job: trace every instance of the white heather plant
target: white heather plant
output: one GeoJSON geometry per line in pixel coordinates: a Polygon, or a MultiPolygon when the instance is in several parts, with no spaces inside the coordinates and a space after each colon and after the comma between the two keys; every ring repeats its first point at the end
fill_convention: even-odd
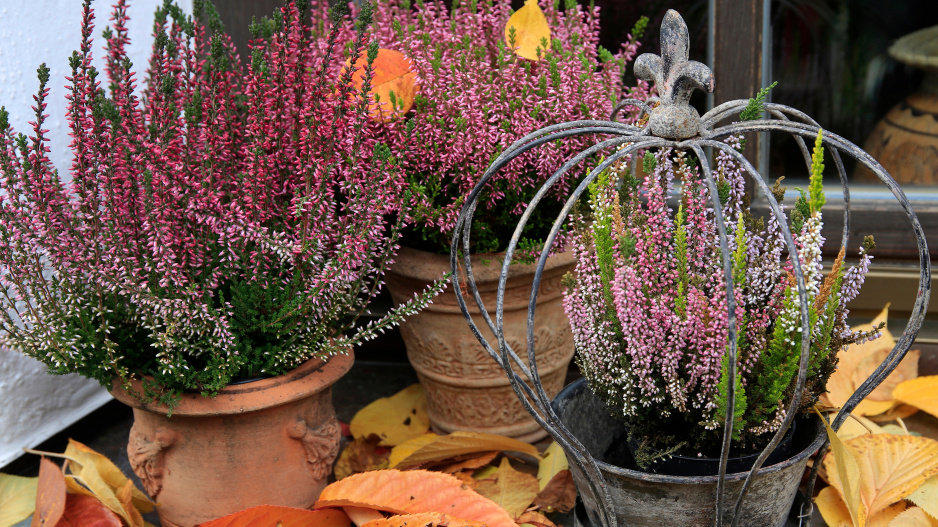
{"type": "MultiPolygon", "coordinates": [[[[644,155],[645,178],[642,182],[623,170],[620,182],[610,171],[598,177],[590,187],[589,212],[581,215],[574,249],[577,259],[576,275],[568,275],[564,305],[573,329],[579,366],[593,391],[629,426],[632,435],[661,451],[719,456],[727,393],[727,342],[729,326],[721,251],[707,187],[703,184],[697,161],[681,152],[664,149],[644,155]],[[667,201],[676,183],[681,183],[681,203],[672,211],[667,201]]],[[[731,156],[719,153],[714,171],[731,249],[738,325],[738,370],[733,434],[736,448],[747,453],[765,447],[789,410],[802,411],[816,403],[836,365],[837,350],[846,345],[875,335],[852,332],[846,324],[847,303],[857,295],[871,260],[872,238],[867,238],[859,252],[859,263],[847,269],[842,250],[827,277],[822,275],[821,249],[823,153],[820,134],[815,147],[809,189],[798,197],[790,214],[790,225],[802,261],[810,306],[811,346],[808,378],[800,408],[788,409],[784,403],[792,398],[801,350],[801,318],[792,266],[777,219],[770,215],[767,221],[750,214],[743,172],[731,156]]],[[[772,191],[780,204],[785,197],[778,181],[772,191]]],[[[740,149],[739,139],[729,139],[728,143],[740,149]]]]}

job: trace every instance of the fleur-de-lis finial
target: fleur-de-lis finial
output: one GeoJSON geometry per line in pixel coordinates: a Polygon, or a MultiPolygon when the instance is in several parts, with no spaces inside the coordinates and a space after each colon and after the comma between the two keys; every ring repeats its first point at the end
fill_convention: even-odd
{"type": "MultiPolygon", "coordinates": [[[[648,53],[643,54],[635,61],[635,76],[641,79],[654,82],[658,91],[658,106],[652,109],[648,125],[650,132],[655,136],[671,139],[684,139],[697,135],[700,128],[700,115],[688,102],[695,87],[711,93],[715,87],[712,71],[703,63],[688,60],[689,52],[689,36],[687,27],[681,16],[675,10],[668,10],[662,22],[660,34],[661,56],[648,53]]],[[[649,103],[656,101],[652,98],[649,103]]]]}

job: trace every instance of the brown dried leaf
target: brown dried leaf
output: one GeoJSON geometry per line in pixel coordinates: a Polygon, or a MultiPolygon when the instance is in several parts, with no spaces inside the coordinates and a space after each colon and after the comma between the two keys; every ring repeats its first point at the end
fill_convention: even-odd
{"type": "Polygon", "coordinates": [[[558,527],[552,521],[539,512],[535,511],[526,511],[516,520],[518,524],[524,526],[529,525],[533,527],[558,527]]]}
{"type": "Polygon", "coordinates": [[[537,480],[534,476],[520,472],[512,468],[510,461],[504,457],[493,479],[481,480],[475,490],[480,494],[492,500],[506,510],[514,518],[518,518],[531,505],[538,493],[538,487],[537,480]]]}
{"type": "Polygon", "coordinates": [[[432,469],[441,472],[453,474],[465,470],[472,470],[480,468],[492,462],[500,452],[488,452],[481,455],[471,454],[462,457],[467,458],[463,460],[449,460],[444,464],[435,465],[432,469]]]}
{"type": "Polygon", "coordinates": [[[66,486],[64,476],[61,470],[54,462],[42,457],[40,461],[40,467],[36,500],[36,511],[33,516],[30,527],[53,527],[59,522],[65,510],[66,502],[66,486]]]}
{"type": "Polygon", "coordinates": [[[339,455],[334,470],[336,480],[340,480],[352,474],[383,468],[387,468],[387,460],[391,450],[378,446],[382,438],[372,433],[366,439],[354,438],[339,455]]]}
{"type": "Polygon", "coordinates": [[[555,475],[548,483],[538,494],[534,500],[534,504],[540,509],[549,512],[557,511],[562,512],[566,512],[572,509],[575,504],[577,493],[571,472],[567,469],[563,469],[555,475]]]}
{"type": "Polygon", "coordinates": [[[537,477],[540,489],[544,489],[554,476],[561,471],[570,468],[564,452],[558,443],[552,442],[545,450],[539,463],[537,477]]]}
{"type": "Polygon", "coordinates": [[[394,447],[389,458],[389,467],[403,469],[424,464],[429,462],[449,459],[461,455],[494,451],[515,451],[525,453],[540,459],[537,449],[531,445],[518,440],[498,435],[475,432],[457,431],[445,436],[429,434],[413,439],[394,447]]]}

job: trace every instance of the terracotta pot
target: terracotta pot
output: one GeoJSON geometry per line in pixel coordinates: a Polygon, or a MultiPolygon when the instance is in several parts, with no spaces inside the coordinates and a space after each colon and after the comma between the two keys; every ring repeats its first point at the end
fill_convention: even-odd
{"type": "MultiPolygon", "coordinates": [[[[459,307],[454,292],[449,288],[427,308],[402,322],[401,332],[407,348],[408,357],[427,393],[429,416],[434,430],[443,433],[465,430],[499,434],[530,442],[545,438],[546,434],[524,409],[510,385],[505,373],[487,353],[471,332],[459,307]]],[[[565,253],[550,258],[543,274],[537,299],[535,327],[535,342],[538,372],[545,389],[551,398],[562,389],[569,363],[574,353],[572,333],[562,306],[562,276],[576,267],[573,254],[565,253]]],[[[396,304],[405,301],[450,270],[449,256],[402,248],[386,277],[387,288],[396,304]]],[[[527,357],[526,331],[527,311],[535,265],[512,264],[504,299],[504,326],[507,343],[521,356],[527,357]]],[[[484,303],[494,316],[495,298],[501,266],[499,255],[478,255],[473,257],[473,273],[484,303]]],[[[497,341],[480,315],[472,317],[492,345],[497,346],[497,341]]],[[[479,314],[474,300],[468,298],[467,303],[475,315],[479,314]]]]}
{"type": "Polygon", "coordinates": [[[349,355],[337,355],[325,362],[313,358],[286,375],[225,387],[214,399],[187,392],[168,418],[166,406],[144,404],[116,385],[112,391],[114,397],[133,408],[135,420],[129,436],[128,455],[131,466],[150,496],[159,503],[158,513],[163,527],[188,527],[257,505],[268,504],[305,508],[313,504],[324,487],[338,452],[340,430],[332,405],[331,386],[351,368],[354,358],[350,349],[349,355]]]}
{"type": "MultiPolygon", "coordinates": [[[[888,51],[899,62],[925,70],[925,78],[919,90],[891,109],[876,126],[864,145],[864,149],[880,162],[898,183],[930,185],[938,184],[938,25],[912,33],[899,39],[888,51]]],[[[860,164],[855,177],[862,181],[880,181],[867,169],[860,164]]]]}
{"type": "MultiPolygon", "coordinates": [[[[713,526],[716,522],[715,504],[718,476],[680,476],[655,474],[625,467],[635,463],[627,449],[627,429],[588,388],[583,378],[566,387],[554,400],[552,405],[559,418],[596,461],[612,500],[618,525],[633,527],[658,527],[662,525],[689,526],[713,526]]],[[[816,416],[799,417],[791,442],[791,455],[776,463],[759,469],[753,479],[740,511],[739,526],[783,527],[788,519],[810,456],[817,452],[826,437],[824,426],[816,416]]],[[[576,512],[577,524],[584,527],[599,526],[600,504],[587,483],[587,476],[574,462],[570,468],[581,501],[576,512]]],[[[735,503],[749,472],[728,474],[725,479],[723,525],[730,525],[733,519],[735,503]]],[[[571,452],[567,459],[576,458],[571,452]]]]}

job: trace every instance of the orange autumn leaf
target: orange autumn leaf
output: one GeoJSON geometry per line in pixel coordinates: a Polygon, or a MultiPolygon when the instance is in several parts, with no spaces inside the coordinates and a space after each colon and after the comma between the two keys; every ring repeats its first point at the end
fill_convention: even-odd
{"type": "Polygon", "coordinates": [[[121,527],[122,523],[119,517],[105,506],[101,501],[92,496],[77,494],[67,494],[65,508],[61,518],[55,527],[121,527]]]}
{"type": "Polygon", "coordinates": [[[926,412],[934,416],[938,417],[938,375],[921,377],[901,382],[895,389],[893,394],[896,399],[906,404],[913,406],[926,412]]]}
{"type": "Polygon", "coordinates": [[[350,476],[325,487],[314,509],[351,506],[371,508],[398,514],[410,514],[430,512],[443,512],[454,517],[481,522],[491,527],[515,527],[515,522],[506,511],[490,500],[481,496],[463,484],[459,479],[447,474],[422,470],[403,471],[395,470],[378,470],[350,476]]]}
{"type": "Polygon", "coordinates": [[[439,512],[433,512],[429,513],[424,513],[404,515],[398,515],[383,519],[370,521],[362,525],[362,527],[470,527],[486,527],[486,524],[476,521],[456,518],[439,512]]]}
{"type": "Polygon", "coordinates": [[[64,475],[59,467],[51,461],[42,456],[40,466],[36,499],[36,509],[31,522],[31,527],[54,526],[59,522],[65,510],[66,502],[66,487],[64,475]]]}
{"type": "MultiPolygon", "coordinates": [[[[386,122],[406,114],[412,108],[418,87],[416,83],[416,73],[413,69],[411,61],[397,50],[379,49],[376,57],[372,64],[374,71],[370,92],[374,99],[369,104],[369,116],[374,120],[386,122]]],[[[352,83],[356,89],[361,90],[368,58],[363,54],[355,61],[352,83]]],[[[349,67],[350,60],[346,60],[345,67],[349,67]]]]}
{"type": "Polygon", "coordinates": [[[518,524],[523,526],[540,527],[558,527],[554,523],[538,511],[526,511],[517,520],[518,524]]]}
{"type": "Polygon", "coordinates": [[[268,527],[272,526],[285,527],[306,527],[310,526],[323,527],[349,527],[350,519],[343,511],[332,509],[315,511],[281,506],[261,505],[201,524],[195,527],[268,527]]]}
{"type": "Polygon", "coordinates": [[[546,18],[536,0],[526,0],[524,6],[514,13],[509,19],[505,28],[505,42],[518,56],[530,60],[538,60],[537,48],[544,48],[544,42],[549,48],[551,40],[551,32],[546,18]]]}
{"type": "MultiPolygon", "coordinates": [[[[827,383],[828,392],[821,397],[822,404],[837,408],[842,407],[856,390],[885,359],[896,343],[891,333],[884,327],[879,338],[859,344],[855,344],[838,351],[839,362],[836,369],[827,383]]],[[[883,382],[852,411],[857,415],[874,416],[888,412],[899,404],[893,396],[893,390],[902,382],[917,377],[918,371],[919,350],[911,350],[883,382]]],[[[857,331],[870,331],[888,318],[888,306],[869,324],[857,325],[851,329],[857,331]]]]}
{"type": "MultiPolygon", "coordinates": [[[[910,495],[932,476],[938,474],[938,441],[929,438],[906,435],[877,434],[860,436],[843,443],[857,463],[859,470],[859,498],[860,504],[857,524],[862,527],[868,523],[867,519],[874,518],[877,514],[910,495]]],[[[843,498],[843,489],[834,456],[828,455],[823,463],[831,484],[843,498]]]]}

